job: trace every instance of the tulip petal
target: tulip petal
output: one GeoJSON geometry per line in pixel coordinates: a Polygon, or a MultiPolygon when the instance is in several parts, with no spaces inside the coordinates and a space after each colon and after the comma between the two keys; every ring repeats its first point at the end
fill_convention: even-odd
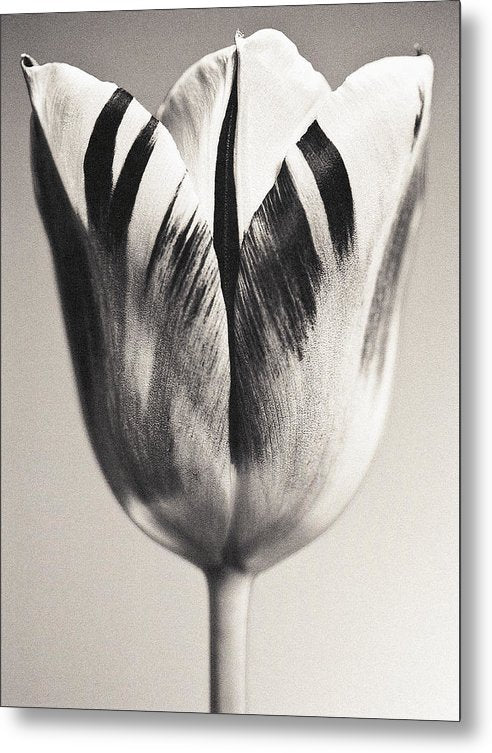
{"type": "Polygon", "coordinates": [[[376,447],[387,406],[396,341],[404,252],[415,227],[422,194],[421,187],[430,110],[432,63],[426,56],[378,61],[353,74],[339,89],[320,100],[316,117],[285,157],[276,182],[253,217],[242,244],[235,302],[235,350],[238,487],[228,550],[247,567],[261,570],[309,542],[329,526],[352,497],[364,475],[376,447]]]}
{"type": "Polygon", "coordinates": [[[314,121],[299,141],[298,145],[315,179],[325,211],[335,254],[340,263],[353,250],[354,236],[354,213],[352,192],[349,178],[342,158],[337,148],[320,127],[318,122],[314,121]]]}
{"type": "Polygon", "coordinates": [[[295,45],[282,33],[272,29],[263,29],[246,38],[237,32],[235,45],[205,57],[187,71],[173,87],[158,111],[158,116],[172,134],[194,181],[206,217],[213,226],[214,196],[219,140],[234,81],[237,75],[237,119],[234,154],[235,190],[237,194],[238,233],[241,240],[256,210],[273,184],[289,147],[296,143],[312,120],[319,98],[331,90],[326,80],[299,54],[295,45]]]}
{"type": "Polygon", "coordinates": [[[236,36],[238,60],[238,112],[235,157],[235,167],[238,213],[239,236],[242,240],[255,212],[274,183],[289,148],[297,142],[314,118],[319,99],[330,91],[328,83],[299,53],[296,46],[281,32],[271,29],[263,29],[248,37],[236,36]]]}
{"type": "Polygon", "coordinates": [[[203,567],[219,563],[229,521],[231,476],[228,435],[229,364],[226,312],[220,288],[220,278],[209,225],[201,214],[194,188],[171,136],[164,127],[124,91],[64,64],[28,65],[24,67],[33,105],[33,169],[37,199],[53,252],[66,325],[86,423],[99,462],[117,498],[137,524],[162,543],[203,567]]]}
{"type": "Polygon", "coordinates": [[[158,118],[170,132],[185,163],[193,181],[203,213],[212,229],[214,225],[214,190],[218,144],[235,74],[236,64],[236,47],[232,46],[206,56],[188,69],[171,89],[157,113],[158,118]]]}
{"type": "Polygon", "coordinates": [[[386,58],[366,65],[348,77],[344,84],[320,102],[317,117],[320,127],[336,145],[343,157],[350,180],[356,212],[358,250],[364,260],[381,255],[381,245],[393,220],[395,207],[404,191],[406,182],[419,153],[418,145],[426,142],[429,119],[433,68],[431,59],[426,55],[412,57],[386,58]]]}

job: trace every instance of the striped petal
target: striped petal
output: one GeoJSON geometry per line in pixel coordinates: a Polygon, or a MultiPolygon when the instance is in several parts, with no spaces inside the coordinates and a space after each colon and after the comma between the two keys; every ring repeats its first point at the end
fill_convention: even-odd
{"type": "Polygon", "coordinates": [[[238,54],[238,107],[235,164],[237,193],[239,238],[243,238],[253,216],[276,179],[287,151],[304,132],[314,117],[320,97],[331,91],[328,83],[298,52],[297,47],[281,32],[265,28],[246,38],[238,37],[236,41],[238,54]]]}
{"type": "Polygon", "coordinates": [[[233,153],[239,239],[243,237],[254,213],[273,184],[289,147],[297,141],[312,120],[320,97],[331,90],[326,80],[299,54],[295,45],[282,32],[264,28],[245,39],[239,31],[236,35],[235,45],[205,57],[185,73],[172,89],[158,112],[158,116],[172,134],[196,185],[207,218],[213,226],[214,194],[217,189],[216,177],[220,137],[225,142],[227,134],[224,126],[234,114],[234,128],[227,133],[233,144],[233,153]]]}
{"type": "Polygon", "coordinates": [[[95,453],[116,496],[137,524],[160,542],[202,566],[218,563],[230,517],[230,471],[228,433],[229,365],[226,316],[210,228],[202,214],[191,179],[170,133],[126,92],[63,63],[39,66],[25,55],[23,67],[33,106],[33,169],[37,199],[52,248],[69,340],[85,418],[95,453]]]}
{"type": "Polygon", "coordinates": [[[235,45],[206,56],[185,72],[171,89],[157,113],[157,117],[171,133],[193,181],[204,215],[213,229],[214,219],[214,188],[218,145],[225,114],[228,104],[235,75],[235,45]]]}
{"type": "Polygon", "coordinates": [[[235,302],[235,438],[238,473],[237,495],[229,550],[249,568],[261,570],[305,545],[329,526],[352,497],[366,471],[380,435],[388,399],[396,338],[404,251],[417,220],[422,194],[422,181],[430,108],[432,64],[428,56],[383,60],[365,67],[348,78],[345,84],[319,101],[315,119],[286,155],[276,181],[252,219],[241,247],[235,302]]]}

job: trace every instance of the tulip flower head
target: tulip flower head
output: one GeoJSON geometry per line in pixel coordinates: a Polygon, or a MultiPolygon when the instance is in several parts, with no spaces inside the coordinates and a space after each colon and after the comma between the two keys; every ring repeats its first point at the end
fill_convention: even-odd
{"type": "Polygon", "coordinates": [[[282,33],[265,29],[199,61],[181,77],[153,118],[128,92],[63,63],[38,64],[27,55],[21,60],[33,107],[32,156],[36,196],[52,249],[83,413],[96,456],[117,499],[133,520],[154,539],[205,569],[225,565],[245,571],[259,572],[303,546],[328,528],[354,494],[374,453],[387,405],[393,365],[407,243],[417,223],[423,195],[423,173],[430,112],[432,64],[428,55],[384,59],[364,66],[333,91],[282,33]]]}
{"type": "Polygon", "coordinates": [[[423,199],[423,178],[430,113],[433,64],[427,55],[387,58],[362,66],[334,92],[282,33],[264,29],[200,60],[179,79],[153,117],[125,90],[63,63],[38,64],[26,54],[21,62],[32,102],[32,159],[36,198],[51,246],[83,414],[95,454],[117,500],[139,527],[155,540],[209,572],[256,573],[296,551],[327,530],[354,495],[374,454],[388,404],[407,256],[404,252],[417,226],[423,199]]]}

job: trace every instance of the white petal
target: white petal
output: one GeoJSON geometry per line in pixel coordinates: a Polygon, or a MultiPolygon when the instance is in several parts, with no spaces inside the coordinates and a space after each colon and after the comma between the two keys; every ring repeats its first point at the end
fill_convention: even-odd
{"type": "Polygon", "coordinates": [[[355,207],[359,253],[367,258],[380,252],[384,233],[392,222],[395,210],[415,161],[420,158],[419,145],[426,142],[430,114],[433,64],[428,55],[420,56],[386,58],[367,64],[348,77],[342,85],[323,100],[316,115],[320,126],[341,153],[348,173],[355,207]],[[417,143],[413,145],[415,123],[420,114],[422,118],[418,134],[417,143]]]}
{"type": "Polygon", "coordinates": [[[246,38],[237,37],[236,41],[238,53],[238,112],[235,151],[235,170],[238,214],[239,236],[241,240],[251,221],[253,215],[274,183],[288,149],[300,138],[314,118],[320,98],[331,89],[322,75],[314,70],[311,64],[300,55],[295,45],[281,32],[271,29],[264,29],[246,38]]]}
{"type": "Polygon", "coordinates": [[[313,118],[319,98],[331,90],[326,81],[299,53],[295,45],[279,31],[264,29],[246,38],[236,34],[236,45],[207,56],[189,69],[172,89],[158,112],[158,116],[172,134],[195,184],[206,217],[213,228],[215,172],[219,139],[235,73],[237,68],[237,120],[235,132],[235,178],[239,235],[240,241],[256,210],[273,184],[288,149],[302,135],[313,118]]]}
{"type": "Polygon", "coordinates": [[[63,183],[80,218],[87,224],[87,212],[85,204],[85,194],[83,161],[96,119],[104,106],[117,87],[114,83],[102,82],[81,70],[63,63],[31,64],[29,56],[22,56],[22,66],[32,104],[45,134],[49,134],[49,144],[52,155],[63,183]],[[74,91],[78,96],[71,96],[74,91]]]}
{"type": "Polygon", "coordinates": [[[206,56],[191,67],[184,73],[170,91],[157,113],[159,119],[171,133],[192,179],[199,198],[203,213],[212,229],[214,221],[214,188],[217,151],[221,129],[231,90],[235,69],[235,45],[206,56]]]}

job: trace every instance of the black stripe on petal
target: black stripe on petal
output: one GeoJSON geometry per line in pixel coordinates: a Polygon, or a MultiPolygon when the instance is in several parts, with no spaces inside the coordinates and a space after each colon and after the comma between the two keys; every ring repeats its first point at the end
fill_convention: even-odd
{"type": "Polygon", "coordinates": [[[272,452],[273,426],[265,424],[264,412],[259,406],[272,400],[282,404],[282,395],[275,395],[278,388],[277,379],[285,368],[291,368],[289,357],[303,360],[306,340],[316,321],[318,296],[325,274],[322,262],[315,248],[305,210],[297,193],[288,165],[284,162],[274,185],[253,217],[241,248],[240,270],[236,294],[235,325],[237,390],[233,397],[236,401],[236,425],[231,427],[231,443],[235,439],[233,460],[239,465],[252,458],[260,459],[272,452]]]}
{"type": "Polygon", "coordinates": [[[230,329],[232,329],[234,298],[239,268],[239,238],[235,181],[234,174],[234,152],[238,102],[237,93],[237,67],[236,69],[229,99],[222,126],[218,145],[215,178],[214,229],[213,235],[215,252],[217,256],[224,298],[230,329]]]}
{"type": "Polygon", "coordinates": [[[236,394],[237,384],[235,362],[234,305],[239,268],[240,251],[236,193],[234,170],[234,154],[238,104],[237,81],[237,60],[233,81],[218,143],[215,178],[214,224],[213,241],[218,263],[221,285],[227,315],[230,370],[229,428],[230,436],[231,456],[235,457],[236,451],[235,440],[238,421],[236,394]]]}
{"type": "Polygon", "coordinates": [[[354,213],[352,193],[348,174],[340,153],[315,120],[297,144],[312,171],[324,205],[333,245],[338,262],[342,262],[352,252],[354,236],[354,213]]]}
{"type": "Polygon", "coordinates": [[[419,90],[419,96],[421,105],[420,110],[415,119],[414,126],[413,138],[412,149],[414,148],[420,129],[421,124],[423,115],[424,105],[424,93],[420,87],[419,90]]]}
{"type": "Polygon", "coordinates": [[[112,95],[102,110],[95,123],[84,158],[84,172],[86,201],[89,225],[100,230],[107,220],[113,177],[112,169],[117,132],[127,108],[132,100],[132,96],[119,87],[112,95]]]}
{"type": "Polygon", "coordinates": [[[322,277],[322,263],[314,246],[308,221],[287,166],[284,161],[275,184],[254,216],[241,250],[240,278],[241,282],[241,325],[248,328],[248,344],[254,358],[263,359],[268,357],[269,344],[273,336],[284,351],[295,353],[300,360],[303,356],[303,343],[316,318],[317,297],[322,277]]]}
{"type": "MultiPolygon", "coordinates": [[[[163,219],[152,250],[146,272],[145,287],[147,293],[157,298],[161,295],[165,273],[169,275],[166,281],[166,297],[175,301],[175,305],[183,319],[189,323],[199,314],[204,299],[210,288],[210,280],[204,277],[202,273],[212,242],[208,229],[205,223],[199,221],[195,211],[185,223],[175,212],[176,203],[183,181],[179,185],[163,219]]],[[[208,312],[204,312],[205,319],[208,312]]]]}
{"type": "Polygon", "coordinates": [[[155,145],[155,132],[158,125],[158,120],[152,116],[147,124],[143,127],[129,151],[118,179],[111,200],[107,227],[108,241],[113,252],[117,252],[125,246],[129,227],[138,190],[146,167],[155,145]]]}
{"type": "Polygon", "coordinates": [[[156,238],[149,260],[146,271],[145,280],[145,286],[147,289],[156,272],[169,245],[173,241],[173,233],[171,229],[171,217],[174,210],[182,181],[181,181],[166,211],[156,238]]]}

